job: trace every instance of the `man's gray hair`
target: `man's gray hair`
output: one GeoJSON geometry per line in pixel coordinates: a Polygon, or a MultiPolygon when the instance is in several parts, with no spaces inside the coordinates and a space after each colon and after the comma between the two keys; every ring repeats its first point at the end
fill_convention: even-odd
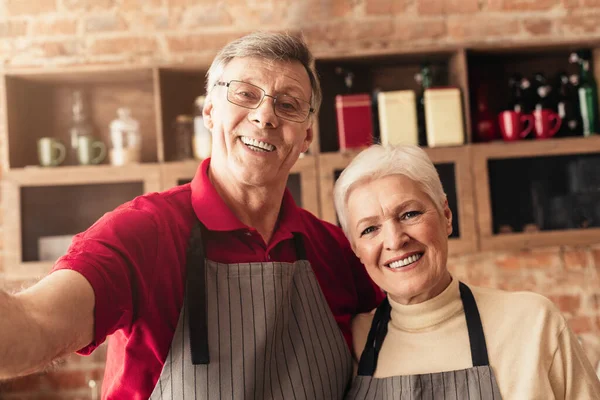
{"type": "Polygon", "coordinates": [[[264,32],[255,32],[237,39],[231,42],[221,49],[213,61],[207,73],[207,82],[206,91],[208,95],[228,64],[233,58],[250,57],[255,57],[267,59],[273,61],[298,61],[303,65],[309,76],[312,91],[310,103],[315,115],[319,108],[322,100],[322,94],[319,79],[314,66],[314,58],[303,39],[286,33],[264,32]]]}
{"type": "Polygon", "coordinates": [[[443,213],[443,207],[446,200],[446,196],[436,169],[425,151],[416,145],[378,145],[373,145],[359,153],[342,173],[334,185],[334,202],[340,225],[350,240],[350,234],[348,225],[347,206],[348,198],[352,190],[358,186],[390,175],[403,175],[418,183],[426,194],[431,198],[439,212],[443,213]]]}

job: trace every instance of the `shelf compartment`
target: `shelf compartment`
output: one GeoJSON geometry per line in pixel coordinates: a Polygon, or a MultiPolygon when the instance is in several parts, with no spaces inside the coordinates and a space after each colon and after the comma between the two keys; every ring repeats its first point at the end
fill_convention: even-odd
{"type": "Polygon", "coordinates": [[[47,273],[54,263],[53,261],[39,261],[37,246],[39,237],[62,235],[73,235],[86,229],[105,213],[130,200],[139,195],[160,190],[160,169],[156,166],[140,166],[136,168],[96,166],[88,167],[37,168],[20,170],[11,170],[5,174],[2,184],[2,192],[4,215],[5,273],[11,279],[29,278],[33,276],[40,277],[47,273]]]}
{"type": "MultiPolygon", "coordinates": [[[[508,82],[512,75],[518,74],[527,79],[533,84],[533,75],[542,72],[555,91],[557,77],[559,72],[563,71],[569,74],[579,74],[579,65],[569,63],[569,56],[573,51],[582,50],[589,52],[591,63],[591,70],[597,78],[600,71],[600,55],[597,50],[583,44],[577,45],[566,44],[562,45],[537,46],[513,48],[509,47],[493,49],[475,49],[467,51],[467,60],[469,67],[469,86],[471,103],[470,103],[472,119],[473,142],[481,142],[486,141],[478,137],[477,130],[478,89],[488,92],[487,96],[489,109],[492,115],[496,116],[502,111],[508,108],[510,97],[508,82]]],[[[494,121],[499,141],[502,139],[497,120],[494,121]]],[[[529,137],[534,137],[533,132],[529,137]]]]}
{"type": "Polygon", "coordinates": [[[176,141],[174,127],[175,120],[178,115],[194,115],[194,102],[197,97],[205,94],[205,77],[207,70],[200,67],[196,68],[190,67],[184,68],[160,68],[156,70],[158,84],[160,117],[161,130],[160,151],[163,160],[168,162],[177,161],[176,150],[176,141]]]}
{"type": "MultiPolygon", "coordinates": [[[[117,108],[126,107],[131,109],[132,116],[140,122],[140,131],[142,138],[142,162],[149,163],[158,161],[155,97],[153,71],[147,68],[97,70],[89,69],[62,71],[47,73],[10,73],[5,76],[5,98],[7,110],[6,127],[9,152],[8,168],[19,168],[38,164],[37,149],[37,140],[42,137],[53,137],[62,141],[69,150],[70,146],[69,130],[72,117],[72,92],[78,88],[83,91],[88,117],[94,129],[94,134],[110,148],[110,122],[117,117],[117,108]]],[[[63,165],[77,165],[76,160],[69,153],[63,165]]],[[[103,163],[109,163],[107,158],[103,163]]]]}
{"type": "MultiPolygon", "coordinates": [[[[309,211],[318,217],[320,215],[318,193],[316,158],[315,156],[302,156],[291,169],[288,181],[288,188],[292,194],[297,205],[309,211]]],[[[161,166],[162,184],[165,189],[190,182],[194,176],[201,161],[190,160],[185,161],[165,163],[161,166]]]]}
{"type": "Polygon", "coordinates": [[[577,229],[535,230],[544,228],[542,221],[548,221],[544,197],[540,197],[539,190],[532,194],[532,182],[551,182],[552,185],[544,184],[540,187],[551,187],[550,196],[566,195],[568,182],[566,173],[567,163],[579,159],[600,157],[600,135],[587,138],[560,138],[549,140],[527,141],[516,143],[505,143],[499,142],[473,145],[472,153],[476,195],[478,228],[480,237],[480,246],[482,250],[497,250],[518,249],[541,246],[578,245],[597,243],[600,238],[600,228],[596,227],[577,229]],[[510,196],[507,185],[510,185],[510,196]],[[511,230],[505,227],[511,225],[511,230]]]}
{"type": "Polygon", "coordinates": [[[354,72],[353,86],[350,93],[372,93],[377,88],[383,91],[402,90],[413,90],[419,94],[420,86],[414,79],[415,74],[419,72],[421,63],[430,63],[434,74],[434,86],[444,86],[451,85],[460,88],[463,101],[463,112],[465,116],[465,143],[469,142],[470,135],[469,101],[466,54],[463,50],[448,50],[428,53],[381,55],[362,57],[347,57],[343,58],[319,60],[316,65],[321,81],[323,93],[323,101],[318,120],[318,138],[321,152],[337,152],[339,148],[337,130],[335,95],[348,93],[344,83],[343,76],[336,72],[337,67],[354,72]]]}
{"type": "MultiPolygon", "coordinates": [[[[438,170],[442,183],[447,194],[449,205],[453,213],[453,233],[449,240],[449,254],[453,255],[473,252],[477,251],[478,245],[476,227],[474,218],[475,213],[470,161],[470,150],[468,146],[456,146],[458,147],[434,148],[424,149],[438,170]]],[[[343,170],[362,149],[358,149],[349,152],[320,154],[319,159],[320,195],[322,218],[327,221],[337,225],[338,221],[334,206],[333,191],[335,182],[343,170]]]]}

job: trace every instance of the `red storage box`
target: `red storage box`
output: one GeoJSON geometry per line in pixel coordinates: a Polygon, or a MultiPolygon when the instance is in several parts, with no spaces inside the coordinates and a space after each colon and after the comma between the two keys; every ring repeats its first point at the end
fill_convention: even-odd
{"type": "Polygon", "coordinates": [[[351,95],[337,95],[335,99],[336,103],[336,112],[340,150],[350,149],[367,146],[372,143],[372,135],[371,98],[369,94],[355,94],[351,95]]]}

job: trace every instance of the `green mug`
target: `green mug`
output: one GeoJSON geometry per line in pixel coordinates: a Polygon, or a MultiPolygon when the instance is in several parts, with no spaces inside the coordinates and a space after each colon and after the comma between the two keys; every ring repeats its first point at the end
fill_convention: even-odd
{"type": "Polygon", "coordinates": [[[66,156],[66,149],[60,140],[54,138],[48,137],[43,137],[37,140],[37,144],[39,164],[44,167],[52,167],[60,165],[64,160],[66,156]]]}
{"type": "Polygon", "coordinates": [[[79,136],[77,140],[77,156],[79,164],[84,165],[93,165],[98,164],[102,162],[106,156],[106,148],[105,144],[101,141],[91,136],[83,135],[85,136],[79,136]]]}

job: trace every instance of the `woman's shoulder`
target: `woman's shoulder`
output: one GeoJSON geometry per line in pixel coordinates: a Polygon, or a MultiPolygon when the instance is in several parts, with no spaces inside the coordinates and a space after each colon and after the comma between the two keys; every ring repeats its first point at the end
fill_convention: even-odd
{"type": "Polygon", "coordinates": [[[373,319],[376,310],[372,310],[371,312],[358,314],[353,318],[351,326],[352,326],[352,336],[354,357],[358,360],[365,346],[367,338],[373,319]]]}

